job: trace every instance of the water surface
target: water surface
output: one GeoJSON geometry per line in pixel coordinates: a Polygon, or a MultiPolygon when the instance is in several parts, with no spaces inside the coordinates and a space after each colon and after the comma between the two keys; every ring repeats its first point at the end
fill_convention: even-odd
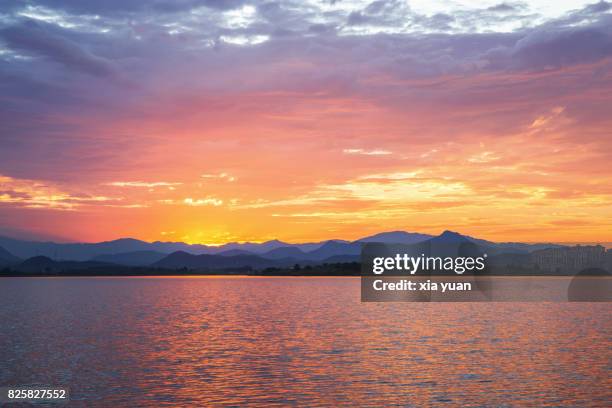
{"type": "Polygon", "coordinates": [[[145,407],[222,405],[379,406],[612,406],[612,304],[600,303],[360,303],[360,278],[153,277],[147,278],[0,278],[0,385],[44,384],[70,387],[73,406],[145,407]]]}

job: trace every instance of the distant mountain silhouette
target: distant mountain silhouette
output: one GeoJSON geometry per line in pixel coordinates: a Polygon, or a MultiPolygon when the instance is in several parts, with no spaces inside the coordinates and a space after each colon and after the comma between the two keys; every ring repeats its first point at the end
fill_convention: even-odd
{"type": "Polygon", "coordinates": [[[54,266],[55,262],[53,260],[45,256],[37,256],[28,259],[22,262],[19,266],[22,269],[37,269],[54,266]]]}
{"type": "Polygon", "coordinates": [[[132,252],[128,252],[115,254],[110,254],[100,255],[92,258],[92,261],[96,261],[129,266],[148,266],[162,259],[167,256],[167,254],[154,251],[136,251],[132,252]]]}
{"type": "Polygon", "coordinates": [[[16,256],[25,259],[40,255],[48,257],[56,260],[60,259],[84,261],[99,255],[137,251],[150,250],[150,243],[129,238],[97,243],[62,243],[44,242],[22,241],[5,237],[0,237],[0,245],[16,256]]]}
{"type": "Polygon", "coordinates": [[[460,234],[456,232],[446,230],[438,236],[431,238],[429,241],[433,243],[455,243],[470,242],[471,240],[467,237],[460,234]]]}
{"type": "Polygon", "coordinates": [[[48,257],[44,256],[35,256],[24,261],[15,267],[19,271],[32,273],[45,272],[57,272],[81,269],[99,268],[109,266],[111,265],[103,262],[87,261],[82,262],[76,261],[55,261],[48,257]]]}
{"type": "Polygon", "coordinates": [[[234,243],[236,242],[229,243],[219,246],[214,247],[210,247],[202,253],[211,254],[217,254],[231,250],[239,250],[255,254],[259,254],[277,248],[289,245],[291,245],[278,240],[271,240],[261,243],[253,243],[249,242],[241,243],[234,243]]]}
{"type": "Polygon", "coordinates": [[[320,263],[341,263],[356,262],[360,262],[360,255],[335,255],[328,258],[326,258],[320,261],[320,263]]]}
{"type": "Polygon", "coordinates": [[[266,258],[260,255],[245,255],[225,256],[221,254],[213,255],[193,255],[182,251],[178,251],[169,255],[157,262],[151,265],[153,268],[178,269],[185,268],[199,270],[214,270],[238,268],[250,268],[254,269],[275,268],[284,268],[291,267],[297,264],[304,266],[308,265],[312,266],[327,263],[359,262],[359,255],[336,255],[329,257],[323,257],[323,251],[315,255],[322,258],[312,259],[286,257],[274,259],[266,258]]]}
{"type": "Polygon", "coordinates": [[[336,241],[328,241],[317,249],[313,251],[306,253],[306,259],[311,260],[323,260],[330,257],[338,255],[359,255],[361,251],[361,244],[356,242],[336,241]]]}
{"type": "MultiPolygon", "coordinates": [[[[272,240],[262,243],[230,243],[219,246],[211,246],[178,242],[149,242],[128,238],[96,243],[64,243],[23,241],[6,237],[0,237],[0,246],[13,256],[20,258],[15,262],[37,256],[45,256],[56,261],[62,260],[83,261],[89,260],[114,263],[127,266],[149,265],[159,261],[166,255],[181,251],[193,255],[219,255],[227,257],[257,255],[265,259],[274,260],[289,258],[302,262],[319,262],[330,257],[359,255],[362,244],[375,242],[406,244],[416,244],[428,242],[438,245],[455,244],[467,241],[474,243],[491,255],[505,253],[528,253],[534,250],[560,246],[551,244],[496,243],[467,236],[451,231],[445,231],[438,236],[400,231],[380,233],[353,241],[331,240],[315,243],[293,244],[272,240]]],[[[4,262],[0,252],[0,265],[4,262]]]]}
{"type": "Polygon", "coordinates": [[[421,256],[419,255],[442,257],[469,256],[479,256],[482,252],[482,248],[473,242],[467,237],[455,232],[449,231],[445,231],[438,236],[433,237],[423,241],[411,244],[402,244],[406,251],[414,256],[421,256]]]}
{"type": "Polygon", "coordinates": [[[471,242],[475,244],[480,248],[490,255],[505,254],[509,253],[520,254],[527,254],[540,249],[564,247],[562,245],[546,243],[540,244],[514,243],[513,242],[497,243],[468,236],[452,231],[447,230],[438,236],[431,239],[431,242],[438,244],[449,244],[453,243],[458,244],[464,242],[471,242]]]}
{"type": "Polygon", "coordinates": [[[250,267],[256,269],[260,269],[270,267],[286,267],[296,263],[295,259],[290,259],[270,260],[257,255],[237,255],[233,256],[213,255],[204,254],[202,255],[194,255],[182,251],[178,251],[169,255],[151,265],[154,267],[172,269],[178,269],[183,268],[204,270],[205,269],[213,270],[250,267]]]}
{"type": "Polygon", "coordinates": [[[126,239],[88,244],[61,244],[49,242],[30,242],[0,237],[0,242],[7,243],[23,253],[37,253],[23,261],[5,248],[0,248],[0,266],[5,273],[14,273],[58,275],[150,274],[183,273],[261,273],[265,270],[271,270],[275,273],[304,270],[313,271],[327,270],[320,265],[327,264],[327,268],[338,273],[347,267],[337,268],[333,265],[359,264],[363,246],[375,246],[392,254],[397,249],[414,256],[461,257],[476,257],[488,255],[487,267],[499,274],[529,273],[535,269],[533,250],[561,246],[550,244],[497,243],[471,237],[447,230],[437,236],[396,231],[374,235],[354,241],[330,240],[319,243],[289,244],[276,240],[260,243],[233,243],[213,247],[172,242],[157,242],[149,243],[133,239],[126,239]],[[189,250],[171,250],[175,248],[185,248],[189,250]],[[120,251],[125,248],[137,250],[120,251]]]}
{"type": "Polygon", "coordinates": [[[254,255],[254,253],[243,249],[231,249],[229,250],[217,253],[217,255],[226,256],[248,255],[254,255]]]}
{"type": "Polygon", "coordinates": [[[297,247],[292,246],[283,247],[277,248],[261,254],[261,256],[267,259],[278,259],[289,258],[302,259],[306,259],[306,253],[297,247]]]}
{"type": "Polygon", "coordinates": [[[550,248],[561,248],[563,245],[548,243],[538,243],[534,244],[510,242],[502,243],[495,243],[484,240],[469,238],[474,242],[483,247],[490,249],[488,253],[495,254],[508,253],[525,254],[533,252],[538,250],[550,248]]]}
{"type": "Polygon", "coordinates": [[[19,263],[23,260],[15,256],[5,249],[1,247],[0,248],[0,267],[2,267],[14,265],[19,263]]]}
{"type": "Polygon", "coordinates": [[[390,232],[385,232],[377,234],[357,240],[356,242],[366,243],[371,242],[389,243],[404,244],[411,244],[425,241],[433,237],[432,235],[416,233],[411,233],[403,231],[394,231],[390,232]]]}

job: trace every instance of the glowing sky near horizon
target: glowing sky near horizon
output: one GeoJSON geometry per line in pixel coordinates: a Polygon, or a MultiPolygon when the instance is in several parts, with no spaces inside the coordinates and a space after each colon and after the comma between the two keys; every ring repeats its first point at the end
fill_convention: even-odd
{"type": "Polygon", "coordinates": [[[216,244],[233,241],[352,239],[389,229],[439,234],[444,228],[495,241],[612,241],[612,5],[606,2],[418,1],[301,1],[259,2],[240,0],[111,0],[107,1],[71,0],[7,1],[0,4],[0,234],[20,237],[94,241],[130,236],[141,239],[216,244]]]}

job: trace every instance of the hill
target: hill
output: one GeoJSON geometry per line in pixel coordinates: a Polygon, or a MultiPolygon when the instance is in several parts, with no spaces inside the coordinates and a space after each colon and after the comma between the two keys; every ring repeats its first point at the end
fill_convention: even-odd
{"type": "MultiPolygon", "coordinates": [[[[552,244],[496,243],[467,236],[451,231],[445,231],[438,236],[400,231],[393,231],[380,233],[352,241],[330,240],[320,242],[292,244],[277,240],[272,240],[261,243],[230,243],[219,246],[211,246],[178,242],[147,242],[135,239],[127,238],[95,243],[65,243],[26,241],[0,236],[0,247],[4,248],[11,256],[18,257],[17,261],[37,256],[44,256],[57,260],[86,261],[90,260],[115,263],[123,265],[146,265],[160,261],[164,256],[177,252],[183,252],[194,255],[221,255],[226,257],[256,255],[269,260],[292,258],[301,262],[317,262],[333,256],[350,256],[359,255],[362,244],[376,242],[406,244],[410,245],[428,242],[438,244],[449,244],[468,241],[472,242],[490,254],[513,253],[529,253],[539,249],[561,246],[552,244]]],[[[0,253],[0,265],[5,262],[0,253]]],[[[13,259],[5,254],[6,259],[13,259]]]]}
{"type": "Polygon", "coordinates": [[[0,248],[0,267],[4,267],[13,265],[17,264],[21,262],[21,259],[15,256],[5,249],[1,247],[0,248]]]}
{"type": "Polygon", "coordinates": [[[384,243],[407,244],[411,244],[425,241],[434,237],[432,235],[416,233],[411,233],[403,231],[393,231],[391,232],[385,232],[362,238],[354,242],[365,243],[377,242],[384,243]]]}
{"type": "Polygon", "coordinates": [[[278,259],[289,258],[300,259],[305,260],[307,254],[298,247],[290,246],[285,247],[280,247],[264,253],[260,255],[267,259],[278,259]]]}
{"type": "Polygon", "coordinates": [[[233,256],[213,255],[204,254],[202,255],[194,255],[182,251],[178,251],[167,256],[152,265],[153,267],[171,269],[179,269],[183,268],[201,270],[219,270],[237,268],[244,268],[261,269],[271,267],[284,267],[292,265],[296,263],[296,259],[288,259],[270,260],[257,255],[237,255],[233,256]]]}
{"type": "Polygon", "coordinates": [[[45,256],[38,256],[27,259],[18,265],[14,266],[17,271],[29,273],[56,273],[65,272],[73,270],[84,270],[97,268],[112,267],[113,265],[101,262],[89,261],[80,262],[78,261],[55,261],[45,256]]]}
{"type": "Polygon", "coordinates": [[[359,255],[362,247],[361,243],[331,240],[323,244],[320,248],[306,253],[304,260],[320,261],[333,256],[342,255],[359,255]]]}
{"type": "Polygon", "coordinates": [[[129,266],[148,266],[162,259],[167,256],[167,254],[154,251],[136,251],[132,252],[113,254],[98,255],[90,260],[94,261],[129,266]]]}

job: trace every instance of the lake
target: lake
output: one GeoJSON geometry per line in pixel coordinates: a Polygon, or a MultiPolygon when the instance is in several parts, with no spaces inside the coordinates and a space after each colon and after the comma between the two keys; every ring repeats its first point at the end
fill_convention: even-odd
{"type": "Polygon", "coordinates": [[[0,278],[0,385],[22,386],[36,384],[70,387],[71,406],[96,407],[137,407],[230,405],[371,406],[612,406],[612,303],[360,303],[360,278],[230,277],[165,277],[111,278],[0,278]]]}

